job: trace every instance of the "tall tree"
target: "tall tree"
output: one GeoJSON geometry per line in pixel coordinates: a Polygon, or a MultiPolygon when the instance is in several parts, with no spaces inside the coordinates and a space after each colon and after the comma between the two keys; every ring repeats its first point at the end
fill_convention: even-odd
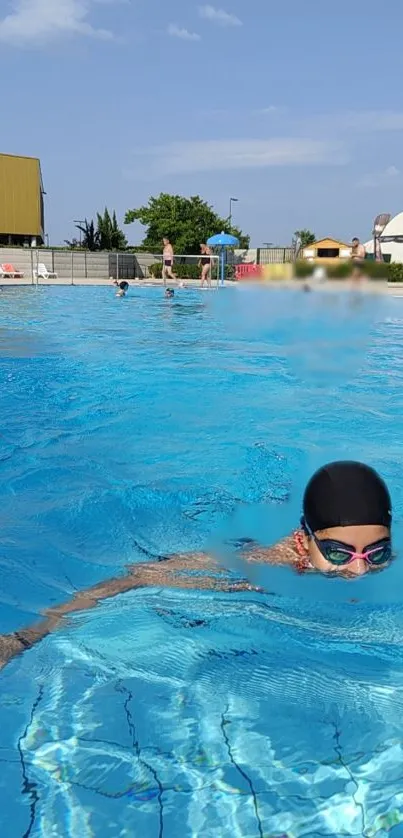
{"type": "Polygon", "coordinates": [[[217,215],[209,204],[204,201],[198,196],[187,198],[181,196],[162,193],[158,196],[150,198],[148,204],[137,209],[128,210],[125,217],[125,223],[129,224],[137,220],[146,227],[146,234],[141,245],[153,251],[161,252],[162,238],[168,237],[174,245],[177,253],[182,254],[195,254],[199,253],[200,244],[206,242],[209,237],[223,231],[239,238],[241,248],[249,248],[249,236],[242,233],[240,229],[234,226],[229,226],[228,219],[224,219],[217,215]]]}
{"type": "Polygon", "coordinates": [[[123,250],[127,248],[127,240],[125,235],[118,225],[115,210],[112,215],[112,218],[107,208],[105,208],[104,214],[97,213],[97,230],[99,241],[99,250],[123,250]]]}
{"type": "Polygon", "coordinates": [[[308,229],[296,230],[294,235],[300,244],[301,249],[302,248],[306,247],[315,242],[316,238],[314,233],[308,229]]]}
{"type": "Polygon", "coordinates": [[[99,236],[92,219],[89,223],[86,218],[83,225],[77,224],[76,226],[82,235],[81,240],[81,247],[90,251],[95,251],[99,249],[99,236]]]}
{"type": "Polygon", "coordinates": [[[127,240],[125,235],[119,227],[115,211],[111,215],[106,207],[103,214],[97,213],[97,224],[96,228],[93,220],[89,221],[86,218],[83,224],[76,224],[76,228],[80,231],[80,242],[75,238],[71,241],[66,240],[66,244],[72,248],[80,247],[90,251],[105,250],[109,251],[114,250],[125,250],[127,247],[127,240]]]}

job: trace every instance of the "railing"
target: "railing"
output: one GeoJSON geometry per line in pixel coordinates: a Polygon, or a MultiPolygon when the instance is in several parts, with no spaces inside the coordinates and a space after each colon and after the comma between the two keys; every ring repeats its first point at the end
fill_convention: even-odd
{"type": "Polygon", "coordinates": [[[257,254],[257,262],[262,265],[267,264],[282,264],[295,261],[295,249],[289,246],[287,247],[259,248],[257,254]]]}
{"type": "Polygon", "coordinates": [[[235,266],[235,277],[237,280],[258,279],[262,279],[262,266],[254,264],[243,263],[235,266]]]}
{"type": "MultiPolygon", "coordinates": [[[[151,266],[157,263],[162,264],[163,258],[161,253],[141,252],[92,252],[80,249],[62,250],[47,248],[0,248],[0,262],[11,262],[17,270],[24,272],[25,280],[35,282],[39,264],[44,264],[48,272],[56,274],[59,280],[74,284],[81,281],[118,279],[122,280],[149,279],[151,266]]],[[[282,264],[293,260],[293,248],[263,248],[261,249],[238,252],[226,251],[226,276],[228,277],[230,267],[242,266],[251,264],[282,264]]],[[[201,269],[192,267],[190,274],[186,276],[185,265],[197,266],[203,255],[174,254],[174,270],[179,265],[178,278],[195,278],[201,276],[201,269]]],[[[213,282],[218,278],[218,258],[216,254],[211,256],[212,275],[213,282]]],[[[244,271],[245,276],[248,272],[248,266],[244,271]]]]}

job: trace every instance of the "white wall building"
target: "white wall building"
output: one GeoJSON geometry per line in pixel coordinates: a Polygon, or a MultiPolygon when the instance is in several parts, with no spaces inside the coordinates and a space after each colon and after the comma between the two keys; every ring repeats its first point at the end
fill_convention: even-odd
{"type": "MultiPolygon", "coordinates": [[[[387,225],[384,229],[380,239],[382,254],[391,256],[391,262],[396,262],[403,263],[403,212],[395,216],[387,225]]],[[[365,243],[365,251],[371,255],[374,251],[374,246],[373,239],[365,243]]]]}

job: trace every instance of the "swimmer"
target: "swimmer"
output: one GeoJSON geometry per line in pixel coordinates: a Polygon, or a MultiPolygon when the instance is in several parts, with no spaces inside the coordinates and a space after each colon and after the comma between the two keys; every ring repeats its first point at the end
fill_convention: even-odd
{"type": "Polygon", "coordinates": [[[126,294],[129,288],[129,285],[127,281],[120,281],[122,282],[115,281],[115,283],[119,288],[119,289],[116,294],[117,297],[122,297],[126,296],[126,294]]]}
{"type": "Polygon", "coordinates": [[[165,291],[165,295],[164,293],[165,298],[173,298],[174,296],[174,290],[170,288],[167,288],[165,291]]]}
{"type": "Polygon", "coordinates": [[[385,568],[390,562],[392,557],[391,534],[392,513],[390,495],[384,482],[374,470],[364,464],[346,461],[333,463],[321,468],[311,479],[306,488],[303,501],[303,514],[300,528],[293,536],[294,546],[298,555],[297,565],[299,570],[315,570],[325,573],[337,573],[350,576],[361,576],[369,571],[385,568]]]}
{"type": "MultiPolygon", "coordinates": [[[[292,535],[270,548],[260,548],[251,544],[242,555],[244,561],[275,565],[288,565],[300,573],[315,572],[352,578],[360,577],[369,571],[380,570],[387,567],[392,558],[391,529],[392,516],[390,495],[384,482],[376,472],[367,466],[356,462],[345,461],[328,464],[316,472],[307,485],[303,500],[301,526],[292,535]]],[[[100,583],[75,594],[69,602],[45,609],[41,621],[32,626],[0,637],[0,668],[60,627],[68,615],[94,608],[102,601],[135,589],[146,587],[166,587],[188,589],[210,589],[226,592],[259,591],[245,579],[230,581],[226,572],[212,557],[202,553],[191,553],[182,555],[160,556],[158,561],[127,566],[127,574],[100,583]]]]}

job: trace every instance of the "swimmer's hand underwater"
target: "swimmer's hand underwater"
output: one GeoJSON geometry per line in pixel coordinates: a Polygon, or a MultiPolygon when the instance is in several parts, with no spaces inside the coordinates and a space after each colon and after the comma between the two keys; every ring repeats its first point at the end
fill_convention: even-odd
{"type": "MultiPolygon", "coordinates": [[[[269,549],[250,544],[241,555],[244,561],[275,565],[289,565],[299,572],[312,571],[355,578],[371,571],[387,567],[392,557],[391,534],[392,511],[390,495],[384,482],[374,470],[363,464],[349,461],[329,464],[318,471],[310,480],[304,493],[302,527],[292,535],[269,549]]],[[[211,557],[202,553],[192,553],[187,555],[168,557],[161,561],[129,566],[127,575],[103,582],[77,594],[68,602],[45,610],[41,621],[29,628],[7,635],[0,636],[0,668],[13,658],[31,647],[63,624],[68,615],[93,608],[101,601],[137,588],[152,587],[163,587],[212,590],[225,592],[262,591],[245,579],[231,580],[224,568],[211,557]]]]}

